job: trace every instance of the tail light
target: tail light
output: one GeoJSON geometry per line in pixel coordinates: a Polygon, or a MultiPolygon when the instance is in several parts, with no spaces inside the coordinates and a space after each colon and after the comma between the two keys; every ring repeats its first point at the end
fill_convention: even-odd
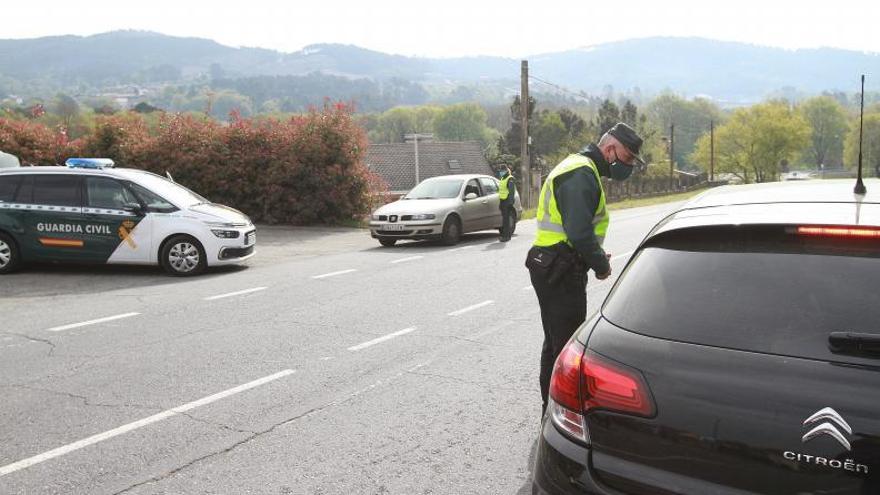
{"type": "Polygon", "coordinates": [[[587,442],[588,438],[584,416],[594,410],[606,410],[619,413],[650,417],[655,414],[655,406],[647,384],[639,371],[612,361],[584,348],[578,341],[572,340],[565,347],[556,360],[551,380],[549,393],[551,400],[549,405],[551,418],[558,428],[576,439],[587,442]]]}
{"type": "Polygon", "coordinates": [[[806,235],[832,237],[843,237],[869,239],[880,239],[880,229],[875,228],[855,227],[838,227],[816,226],[799,226],[796,230],[797,234],[802,235],[806,235]]]}

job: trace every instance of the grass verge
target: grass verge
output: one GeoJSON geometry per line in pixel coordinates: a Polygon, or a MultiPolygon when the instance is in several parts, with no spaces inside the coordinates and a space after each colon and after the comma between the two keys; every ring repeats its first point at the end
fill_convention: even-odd
{"type": "MultiPolygon", "coordinates": [[[[616,210],[656,205],[671,202],[682,201],[690,198],[706,190],[706,188],[701,188],[696,190],[683,193],[678,193],[647,198],[632,199],[614,202],[608,204],[608,210],[616,210]]],[[[536,216],[536,208],[523,210],[522,220],[534,219],[536,216]]]]}
{"type": "Polygon", "coordinates": [[[656,205],[666,203],[686,200],[706,190],[708,188],[701,188],[695,190],[683,193],[678,193],[660,196],[645,198],[632,199],[614,202],[608,204],[608,210],[616,210],[656,205]]]}

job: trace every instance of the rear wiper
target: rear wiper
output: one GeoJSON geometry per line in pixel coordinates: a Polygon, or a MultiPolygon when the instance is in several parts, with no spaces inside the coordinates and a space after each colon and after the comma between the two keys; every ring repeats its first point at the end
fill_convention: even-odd
{"type": "Polygon", "coordinates": [[[835,353],[880,355],[880,334],[861,333],[849,332],[831,332],[828,337],[830,350],[835,353]]]}

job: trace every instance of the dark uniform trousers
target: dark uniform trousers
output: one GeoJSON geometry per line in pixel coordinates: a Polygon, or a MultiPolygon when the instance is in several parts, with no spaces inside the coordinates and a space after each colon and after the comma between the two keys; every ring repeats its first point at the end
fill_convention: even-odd
{"type": "Polygon", "coordinates": [[[514,206],[513,202],[502,201],[500,204],[500,209],[502,217],[502,224],[500,234],[501,239],[510,239],[512,234],[511,233],[511,212],[515,212],[514,206]]]}
{"type": "Polygon", "coordinates": [[[586,319],[586,285],[587,281],[585,269],[573,269],[553,285],[549,283],[546,271],[530,270],[530,278],[539,302],[544,334],[539,377],[543,406],[542,412],[546,411],[550,380],[556,358],[572,335],[586,319]]]}

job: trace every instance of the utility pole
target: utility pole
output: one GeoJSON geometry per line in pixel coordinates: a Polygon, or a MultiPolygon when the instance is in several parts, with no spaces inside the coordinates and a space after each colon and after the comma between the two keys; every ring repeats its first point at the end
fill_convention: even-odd
{"type": "Polygon", "coordinates": [[[521,60],[521,105],[520,109],[521,129],[521,170],[524,176],[523,181],[525,196],[525,202],[527,209],[532,206],[531,198],[532,194],[531,185],[531,170],[529,154],[529,93],[528,70],[528,60],[521,60]]]}
{"type": "Polygon", "coordinates": [[[710,174],[709,178],[710,182],[714,182],[714,165],[715,161],[714,142],[714,120],[710,120],[710,174]]]}
{"type": "Polygon", "coordinates": [[[670,167],[669,182],[669,189],[670,193],[673,189],[674,171],[674,123],[670,125],[669,156],[670,167]]]}
{"type": "Polygon", "coordinates": [[[404,139],[414,141],[414,154],[415,176],[415,182],[414,186],[420,184],[419,159],[419,150],[418,145],[419,139],[432,139],[434,134],[426,133],[412,133],[410,134],[405,134],[404,139]]]}
{"type": "Polygon", "coordinates": [[[208,91],[207,94],[207,99],[205,113],[207,116],[211,116],[212,111],[213,109],[214,95],[215,95],[213,91],[208,91]]]}

